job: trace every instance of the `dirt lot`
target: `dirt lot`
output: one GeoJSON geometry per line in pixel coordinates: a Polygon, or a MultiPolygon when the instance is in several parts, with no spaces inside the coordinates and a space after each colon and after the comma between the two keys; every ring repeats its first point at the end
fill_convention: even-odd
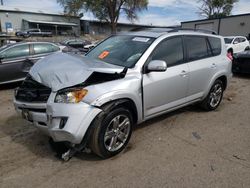
{"type": "Polygon", "coordinates": [[[48,143],[48,138],[39,132],[28,123],[24,121],[15,113],[12,102],[13,89],[5,88],[0,89],[0,187],[102,187],[216,187],[250,187],[250,77],[234,77],[219,109],[214,112],[204,112],[195,107],[185,108],[173,113],[156,118],[139,126],[134,132],[130,143],[125,152],[119,156],[106,160],[101,160],[93,155],[79,154],[68,162],[64,163],[56,158],[48,143]]]}

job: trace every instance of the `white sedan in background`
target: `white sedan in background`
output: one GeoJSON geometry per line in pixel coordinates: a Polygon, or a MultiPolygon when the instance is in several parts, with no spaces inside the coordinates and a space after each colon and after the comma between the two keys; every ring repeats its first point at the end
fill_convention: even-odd
{"type": "Polygon", "coordinates": [[[246,37],[240,36],[227,36],[229,37],[224,37],[224,38],[228,52],[229,54],[230,52],[232,56],[233,54],[248,50],[250,49],[250,45],[249,42],[246,37]]]}

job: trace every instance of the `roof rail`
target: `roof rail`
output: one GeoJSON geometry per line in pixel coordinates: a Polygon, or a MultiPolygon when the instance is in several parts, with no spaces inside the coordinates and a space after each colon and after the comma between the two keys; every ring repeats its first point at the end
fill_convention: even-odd
{"type": "Polygon", "coordinates": [[[161,32],[168,32],[173,30],[175,28],[171,27],[150,27],[146,28],[138,27],[140,28],[135,28],[129,31],[137,32],[138,31],[146,31],[161,32]]]}
{"type": "Polygon", "coordinates": [[[190,28],[175,28],[172,30],[168,32],[172,32],[185,31],[194,31],[204,33],[216,35],[218,35],[216,31],[204,29],[198,29],[194,28],[196,29],[190,28]]]}

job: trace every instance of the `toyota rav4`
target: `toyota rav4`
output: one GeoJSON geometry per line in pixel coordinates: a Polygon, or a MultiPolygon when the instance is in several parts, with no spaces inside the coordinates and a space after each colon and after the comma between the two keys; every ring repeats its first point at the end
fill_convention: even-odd
{"type": "Polygon", "coordinates": [[[62,53],[58,53],[44,58],[35,64],[30,71],[26,79],[19,88],[15,90],[14,104],[16,109],[23,117],[52,138],[54,142],[61,142],[67,145],[68,151],[62,154],[63,159],[67,160],[77,151],[90,150],[101,157],[106,158],[113,156],[122,151],[129,142],[134,125],[141,123],[149,119],[191,104],[198,103],[207,111],[215,110],[220,103],[231,76],[231,62],[228,56],[223,37],[202,32],[193,31],[150,29],[152,30],[134,32],[114,35],[101,42],[84,57],[80,57],[62,53]]]}

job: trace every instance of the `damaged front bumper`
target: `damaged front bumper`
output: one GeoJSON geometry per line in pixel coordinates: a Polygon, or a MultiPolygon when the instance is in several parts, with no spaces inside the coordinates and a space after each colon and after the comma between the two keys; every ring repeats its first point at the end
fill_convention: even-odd
{"type": "Polygon", "coordinates": [[[22,114],[23,118],[31,122],[39,129],[51,137],[52,137],[55,142],[60,142],[64,141],[69,142],[73,144],[80,144],[85,135],[86,132],[91,123],[94,119],[101,111],[101,109],[95,107],[82,102],[75,104],[50,103],[31,103],[21,102],[14,99],[14,104],[15,108],[18,113],[22,114]]]}

